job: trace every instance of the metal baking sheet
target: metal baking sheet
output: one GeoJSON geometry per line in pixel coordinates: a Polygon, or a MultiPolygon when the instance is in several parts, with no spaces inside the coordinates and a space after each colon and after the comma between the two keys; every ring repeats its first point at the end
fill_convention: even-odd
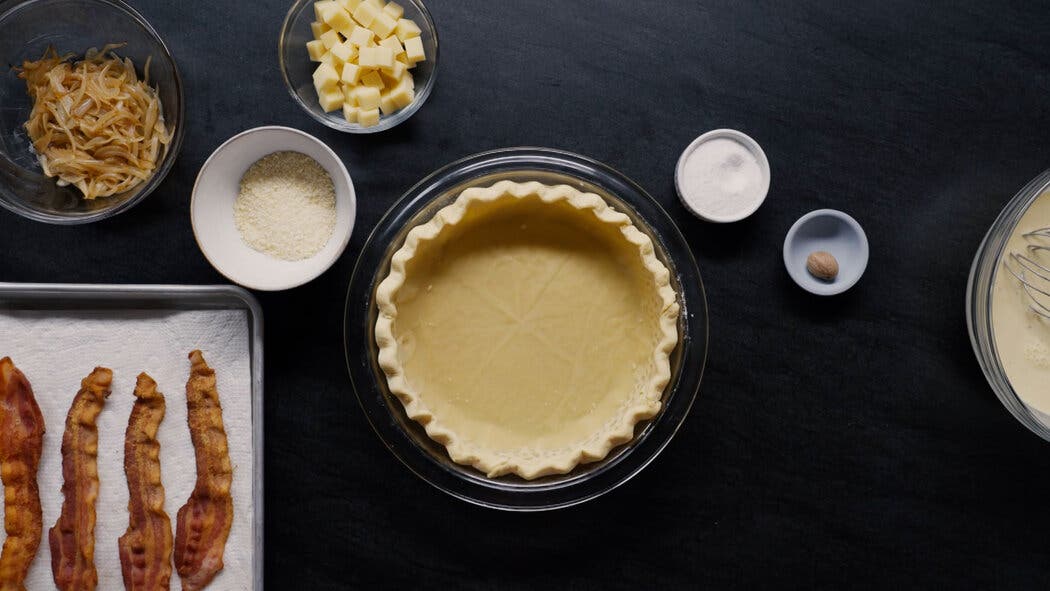
{"type": "Polygon", "coordinates": [[[0,283],[0,310],[53,310],[57,312],[100,310],[204,310],[238,309],[247,311],[251,381],[252,464],[253,528],[253,558],[252,562],[253,590],[263,590],[264,537],[263,520],[264,511],[263,444],[263,329],[261,305],[247,290],[232,286],[58,284],[0,283]]]}

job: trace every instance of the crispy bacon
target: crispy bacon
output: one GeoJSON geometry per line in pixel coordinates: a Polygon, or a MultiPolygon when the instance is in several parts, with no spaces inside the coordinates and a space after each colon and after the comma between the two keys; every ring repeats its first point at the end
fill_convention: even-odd
{"type": "Polygon", "coordinates": [[[95,506],[99,488],[97,464],[98,436],[96,421],[111,390],[112,370],[97,366],[92,373],[82,380],[81,388],[74,399],[68,414],[61,448],[63,459],[62,471],[64,480],[62,488],[64,499],[60,516],[54,527],[49,530],[53,577],[56,585],[61,591],[87,591],[95,588],[98,580],[94,560],[95,506]]]}
{"type": "Polygon", "coordinates": [[[0,557],[0,591],[24,591],[24,580],[38,549],[42,533],[42,513],[37,480],[37,472],[41,457],[45,427],[42,415],[27,379],[14,365],[8,356],[0,360],[0,477],[5,488],[5,529],[7,534],[0,557]]]}
{"type": "Polygon", "coordinates": [[[160,449],[157,433],[165,412],[165,398],[156,388],[156,382],[144,372],[138,376],[134,394],[136,398],[126,431],[124,464],[129,490],[129,526],[125,534],[119,538],[118,545],[124,583],[126,591],[165,591],[169,589],[172,570],[171,561],[173,542],[170,520],[164,509],[165,494],[162,482],[159,455],[160,449]]]}
{"type": "Polygon", "coordinates": [[[206,587],[223,567],[223,553],[233,518],[233,504],[230,492],[232,481],[232,470],[214,371],[206,363],[200,351],[196,350],[190,353],[191,373],[186,389],[188,410],[188,421],[196,458],[197,481],[189,500],[178,512],[174,554],[176,569],[182,580],[183,591],[198,591],[206,587]]]}

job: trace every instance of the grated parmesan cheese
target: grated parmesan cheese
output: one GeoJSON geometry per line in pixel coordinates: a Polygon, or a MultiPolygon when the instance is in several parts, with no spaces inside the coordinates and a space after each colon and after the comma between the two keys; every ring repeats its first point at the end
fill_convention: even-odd
{"type": "Polygon", "coordinates": [[[267,155],[251,165],[241,179],[239,194],[234,206],[236,227],[245,243],[255,250],[280,259],[291,261],[306,259],[316,254],[326,245],[334,230],[336,219],[336,207],[334,185],[330,176],[315,160],[300,152],[282,151],[267,155]]]}

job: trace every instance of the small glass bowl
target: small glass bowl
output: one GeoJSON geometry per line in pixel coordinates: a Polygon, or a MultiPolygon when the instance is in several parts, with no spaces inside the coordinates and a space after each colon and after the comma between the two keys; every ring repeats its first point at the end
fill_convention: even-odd
{"type": "Polygon", "coordinates": [[[344,326],[346,359],[351,380],[360,405],[378,436],[396,457],[422,479],[450,495],[481,506],[513,511],[540,511],[570,506],[598,497],[629,480],[651,462],[670,441],[687,416],[698,391],[705,363],[708,344],[707,304],[699,271],[686,241],[668,215],[650,195],[619,172],[599,162],[567,152],[543,148],[506,148],[471,156],[441,168],[415,185],[392,207],[371,233],[358,259],[349,285],[344,326]],[[568,474],[543,477],[528,481],[512,475],[490,478],[473,468],[452,462],[443,446],[430,438],[421,425],[408,418],[400,401],[389,392],[385,377],[377,361],[378,351],[373,332],[377,311],[374,299],[376,285],[388,274],[390,259],[411,228],[427,220],[469,186],[490,185],[501,180],[569,185],[579,190],[597,193],[652,238],[657,256],[667,266],[682,309],[679,318],[679,343],[670,357],[672,378],[664,391],[660,413],[636,426],[633,441],[614,448],[603,460],[578,466],[568,474]]]}
{"type": "Polygon", "coordinates": [[[1039,417],[1039,412],[1025,404],[1010,383],[997,351],[992,321],[992,296],[997,274],[1004,270],[1001,261],[1007,244],[1016,226],[1034,201],[1050,189],[1050,170],[1046,170],[1030,182],[1015,195],[1002,211],[989,230],[976,253],[969,277],[966,302],[967,321],[970,338],[979,363],[995,394],[1018,421],[1045,440],[1050,441],[1050,421],[1039,417]]]}
{"type": "Polygon", "coordinates": [[[14,4],[0,15],[0,54],[7,63],[0,67],[0,130],[0,205],[22,216],[42,222],[67,225],[90,223],[117,215],[140,202],[158,186],[170,170],[181,147],[184,133],[184,108],[183,85],[173,57],[159,35],[143,16],[120,0],[29,0],[14,4]],[[132,58],[139,75],[150,57],[149,81],[159,94],[166,124],[173,130],[172,140],[152,176],[128,192],[86,201],[76,187],[58,185],[55,179],[43,175],[24,127],[32,106],[24,81],[11,69],[26,60],[38,60],[50,44],[61,54],[69,52],[81,55],[91,47],[101,48],[108,43],[127,43],[116,51],[119,56],[132,58]]]}
{"type": "Polygon", "coordinates": [[[346,121],[341,110],[324,113],[319,103],[312,76],[318,64],[310,60],[306,44],[314,39],[310,24],[315,20],[313,5],[316,0],[296,0],[289,10],[283,23],[278,43],[279,66],[288,91],[296,102],[314,119],[331,128],[347,133],[368,134],[387,130],[410,118],[423,104],[431,94],[436,76],[439,48],[437,31],[429,11],[419,0],[396,0],[404,9],[404,18],[411,19],[419,26],[426,59],[410,70],[415,84],[415,98],[410,104],[390,115],[382,115],[378,124],[373,126],[364,126],[346,121]]]}

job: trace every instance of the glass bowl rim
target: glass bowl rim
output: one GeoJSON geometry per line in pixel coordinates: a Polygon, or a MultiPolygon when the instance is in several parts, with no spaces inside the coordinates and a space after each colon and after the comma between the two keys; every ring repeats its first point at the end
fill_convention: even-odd
{"type": "MultiPolygon", "coordinates": [[[[654,198],[623,174],[598,161],[566,151],[532,147],[501,148],[471,155],[439,168],[408,189],[375,226],[361,250],[348,287],[344,321],[344,351],[354,393],[371,427],[390,452],[415,475],[447,494],[478,506],[511,511],[541,511],[571,506],[596,498],[622,485],[646,467],[665,448],[684,423],[699,392],[709,347],[709,316],[703,282],[691,250],[674,221],[654,198]],[[384,264],[398,242],[396,234],[405,232],[414,218],[464,184],[497,175],[537,172],[573,177],[596,186],[625,203],[632,218],[643,219],[645,227],[673,267],[682,292],[678,297],[683,308],[680,325],[688,330],[680,338],[675,355],[680,353],[679,366],[665,393],[664,407],[627,445],[615,447],[606,460],[594,463],[597,468],[574,477],[572,472],[554,484],[508,484],[498,479],[489,479],[470,467],[443,465],[417,443],[392,413],[404,411],[397,399],[391,403],[381,376],[377,376],[370,344],[374,342],[370,317],[374,312],[374,285],[382,278],[383,264],[373,266],[377,257],[384,264]],[[630,199],[617,194],[609,185],[619,185],[634,193],[630,199]],[[593,178],[569,171],[581,165],[593,169],[593,178]],[[380,245],[376,241],[388,233],[395,238],[380,245]],[[638,207],[659,219],[644,218],[638,207]]],[[[415,424],[403,418],[402,424],[415,424]]]]}
{"type": "Polygon", "coordinates": [[[282,22],[277,45],[278,65],[285,88],[299,107],[314,120],[332,129],[345,133],[366,135],[381,132],[395,127],[411,118],[423,105],[431,94],[438,74],[440,44],[437,28],[429,11],[421,0],[400,0],[413,6],[423,17],[424,22],[422,29],[432,36],[434,45],[433,56],[427,60],[431,62],[431,72],[424,84],[418,87],[414,100],[406,107],[397,111],[391,116],[382,118],[377,125],[366,127],[359,126],[353,127],[342,125],[325,114],[319,115],[313,111],[299,95],[290,79],[284,57],[286,41],[294,22],[294,15],[317,0],[296,0],[289,8],[282,22]]]}
{"type": "MultiPolygon", "coordinates": [[[[67,226],[88,224],[110,218],[131,209],[152,193],[163,181],[173,167],[182,146],[186,127],[184,85],[177,63],[170,49],[159,33],[140,12],[122,0],[64,0],[66,1],[105,5],[123,13],[144,30],[161,48],[163,56],[171,66],[177,101],[176,109],[177,123],[171,142],[159,167],[134,194],[114,206],[81,216],[69,216],[41,212],[21,204],[0,200],[0,206],[27,219],[50,224],[67,226]]],[[[25,0],[14,4],[0,14],[0,24],[11,15],[32,5],[52,0],[25,0]]],[[[35,174],[41,174],[36,171],[29,171],[35,174]]]]}
{"type": "Polygon", "coordinates": [[[1034,201],[1050,189],[1050,168],[1035,177],[1014,195],[1006,204],[989,228],[975,254],[968,278],[966,298],[966,320],[971,343],[980,367],[997,398],[1017,420],[1031,431],[1046,441],[1050,441],[1050,428],[1037,418],[1034,410],[1027,405],[1014,389],[999,358],[992,321],[992,294],[1001,266],[1002,255],[1018,223],[1034,201]]]}

